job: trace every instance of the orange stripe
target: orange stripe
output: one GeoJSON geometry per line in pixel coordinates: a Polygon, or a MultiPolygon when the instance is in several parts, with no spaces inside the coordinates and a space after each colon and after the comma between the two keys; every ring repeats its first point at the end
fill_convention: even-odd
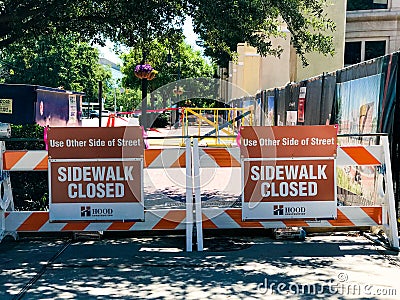
{"type": "MultiPolygon", "coordinates": [[[[184,153],[169,167],[173,168],[177,168],[186,167],[186,153],[184,153]]],[[[167,167],[166,165],[165,167],[167,167]]]]}
{"type": "Polygon", "coordinates": [[[218,229],[218,225],[217,227],[206,215],[202,213],[202,228],[205,229],[218,229]]]}
{"type": "Polygon", "coordinates": [[[17,231],[38,231],[47,221],[48,223],[49,217],[48,212],[34,212],[30,214],[30,216],[18,227],[17,231]]]}
{"type": "Polygon", "coordinates": [[[361,207],[362,210],[372,219],[379,225],[382,225],[382,207],[361,207]]]}
{"type": "Polygon", "coordinates": [[[5,151],[3,154],[3,166],[4,170],[9,170],[28,152],[26,151],[5,151]]]}
{"type": "Polygon", "coordinates": [[[46,154],[46,157],[37,165],[36,166],[34,169],[35,170],[47,170],[48,168],[48,157],[46,154]]]}
{"type": "Polygon", "coordinates": [[[124,230],[128,230],[136,223],[134,222],[114,222],[106,229],[109,230],[113,230],[117,231],[124,230]]]}
{"type": "Polygon", "coordinates": [[[216,163],[221,167],[241,167],[240,162],[239,162],[230,154],[228,150],[219,148],[206,148],[202,150],[208,155],[213,158],[216,163]]]}
{"type": "Polygon", "coordinates": [[[338,208],[337,210],[337,219],[335,220],[328,220],[329,223],[333,226],[355,226],[355,224],[348,219],[338,208]]]}
{"type": "Polygon", "coordinates": [[[144,167],[147,167],[161,154],[162,150],[163,149],[146,149],[144,152],[144,167]]]}
{"type": "Polygon", "coordinates": [[[347,147],[341,147],[342,150],[348,155],[359,165],[381,165],[381,163],[369,152],[362,146],[349,146],[347,147]]]}
{"type": "Polygon", "coordinates": [[[242,221],[242,210],[229,210],[229,209],[224,212],[227,214],[242,228],[264,228],[264,227],[260,222],[252,221],[242,221]]]}
{"type": "Polygon", "coordinates": [[[170,210],[153,228],[153,230],[161,230],[174,229],[184,220],[185,216],[185,210],[170,210]]]}
{"type": "Polygon", "coordinates": [[[81,231],[85,229],[90,223],[91,222],[69,222],[71,223],[67,223],[61,230],[62,231],[81,231]]]}

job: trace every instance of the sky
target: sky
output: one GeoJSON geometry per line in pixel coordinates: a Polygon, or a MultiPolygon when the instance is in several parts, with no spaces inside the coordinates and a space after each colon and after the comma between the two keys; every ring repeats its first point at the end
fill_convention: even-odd
{"type": "Polygon", "coordinates": [[[184,24],[183,28],[183,32],[185,36],[185,40],[188,44],[192,46],[194,50],[198,50],[202,52],[203,52],[203,49],[196,44],[196,40],[200,39],[199,38],[198,35],[194,33],[192,23],[192,19],[189,17],[187,17],[184,24]]]}
{"type": "MultiPolygon", "coordinates": [[[[193,31],[192,23],[192,19],[189,17],[187,17],[184,23],[183,30],[183,32],[185,36],[185,41],[190,45],[191,45],[194,50],[198,50],[202,52],[202,48],[197,45],[196,44],[196,40],[199,40],[198,35],[196,35],[193,31]]],[[[113,49],[113,44],[111,41],[107,41],[105,47],[96,47],[98,48],[100,52],[100,56],[105,58],[117,64],[121,64],[121,60],[119,59],[118,54],[115,53],[113,49]]]]}

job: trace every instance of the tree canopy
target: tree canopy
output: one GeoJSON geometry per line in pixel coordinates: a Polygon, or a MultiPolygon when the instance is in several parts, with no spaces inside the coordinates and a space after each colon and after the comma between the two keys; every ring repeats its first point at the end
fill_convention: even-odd
{"type": "MultiPolygon", "coordinates": [[[[149,82],[149,90],[150,92],[173,81],[180,79],[196,77],[212,77],[213,73],[213,69],[211,65],[206,62],[199,51],[192,50],[191,46],[182,41],[180,42],[172,48],[169,48],[156,40],[151,43],[150,51],[147,54],[148,59],[146,61],[155,69],[159,72],[155,78],[149,82]],[[167,64],[167,57],[169,53],[171,60],[170,64],[167,64]]],[[[135,47],[128,53],[123,53],[121,57],[123,62],[122,73],[124,74],[123,85],[130,88],[139,88],[141,83],[139,79],[134,76],[134,67],[141,62],[143,58],[142,53],[142,49],[135,47]]]]}
{"type": "Polygon", "coordinates": [[[85,92],[87,100],[94,101],[97,97],[98,80],[106,81],[111,79],[111,72],[105,69],[99,62],[99,52],[86,43],[80,43],[76,36],[72,35],[50,35],[13,44],[7,47],[0,52],[0,66],[2,81],[6,83],[21,83],[41,85],[52,87],[62,87],[68,90],[72,90],[81,92],[85,92]]]}
{"type": "Polygon", "coordinates": [[[192,16],[195,31],[201,38],[200,42],[205,48],[206,53],[221,65],[226,65],[238,42],[247,42],[258,49],[261,55],[279,55],[281,51],[280,47],[274,48],[270,41],[271,37],[285,35],[281,30],[282,21],[287,24],[292,44],[304,61],[304,54],[311,51],[317,51],[327,54],[333,54],[333,46],[329,31],[334,30],[334,23],[327,18],[324,12],[328,0],[162,0],[64,0],[7,0],[0,2],[0,48],[18,41],[47,34],[55,29],[59,34],[78,33],[81,39],[101,43],[107,38],[115,42],[144,49],[155,39],[171,42],[175,36],[179,36],[185,16],[192,16]]]}
{"type": "MultiPolygon", "coordinates": [[[[202,57],[200,52],[193,50],[191,46],[187,44],[182,40],[172,48],[169,48],[162,43],[158,42],[158,40],[154,40],[149,46],[147,54],[148,59],[145,61],[159,72],[155,78],[148,82],[148,89],[150,93],[161,87],[165,87],[157,91],[152,97],[152,108],[155,108],[155,99],[159,98],[158,108],[165,107],[174,101],[169,100],[174,96],[173,90],[177,84],[183,90],[188,87],[183,86],[185,81],[175,83],[168,85],[170,83],[177,81],[179,79],[205,77],[210,78],[213,76],[213,67],[202,57]],[[171,63],[167,65],[167,57],[169,54],[171,58],[171,63]]],[[[135,77],[134,72],[135,66],[141,63],[143,58],[142,53],[142,49],[136,47],[131,49],[129,53],[125,53],[121,56],[123,65],[121,70],[124,75],[122,82],[123,86],[134,90],[140,89],[141,84],[141,80],[135,77]]],[[[141,99],[134,101],[137,105],[141,99]]]]}

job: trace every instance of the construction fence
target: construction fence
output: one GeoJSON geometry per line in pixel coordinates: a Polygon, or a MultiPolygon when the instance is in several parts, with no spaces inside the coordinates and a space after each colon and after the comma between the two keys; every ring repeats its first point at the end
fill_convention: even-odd
{"type": "MultiPolygon", "coordinates": [[[[399,77],[398,73],[400,52],[394,53],[332,72],[323,74],[300,82],[290,83],[283,87],[279,87],[261,91],[253,97],[234,99],[230,102],[230,107],[246,107],[251,103],[255,104],[254,125],[269,125],[273,126],[292,125],[315,125],[338,124],[338,134],[353,136],[345,141],[361,143],[368,145],[379,143],[379,137],[370,134],[383,133],[388,135],[389,139],[396,204],[396,209],[398,213],[400,197],[400,106],[399,77]]],[[[361,190],[361,185],[365,186],[363,179],[369,176],[380,177],[377,173],[372,174],[371,170],[362,168],[344,170],[343,172],[353,176],[352,181],[360,187],[348,189],[342,187],[343,194],[339,197],[358,198],[358,203],[364,201],[362,195],[357,194],[357,190],[361,190]]]]}

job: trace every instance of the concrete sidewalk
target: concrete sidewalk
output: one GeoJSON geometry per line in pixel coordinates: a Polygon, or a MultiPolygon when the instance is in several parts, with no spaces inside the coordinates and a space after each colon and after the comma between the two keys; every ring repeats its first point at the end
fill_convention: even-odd
{"type": "Polygon", "coordinates": [[[262,236],[210,236],[210,232],[206,232],[205,252],[184,252],[185,236],[163,236],[112,238],[108,237],[101,240],[80,240],[25,237],[18,241],[7,241],[0,244],[0,299],[204,299],[263,299],[267,297],[274,299],[396,299],[400,298],[400,260],[398,254],[376,245],[362,236],[343,234],[307,237],[305,242],[290,240],[278,241],[262,236]]]}

